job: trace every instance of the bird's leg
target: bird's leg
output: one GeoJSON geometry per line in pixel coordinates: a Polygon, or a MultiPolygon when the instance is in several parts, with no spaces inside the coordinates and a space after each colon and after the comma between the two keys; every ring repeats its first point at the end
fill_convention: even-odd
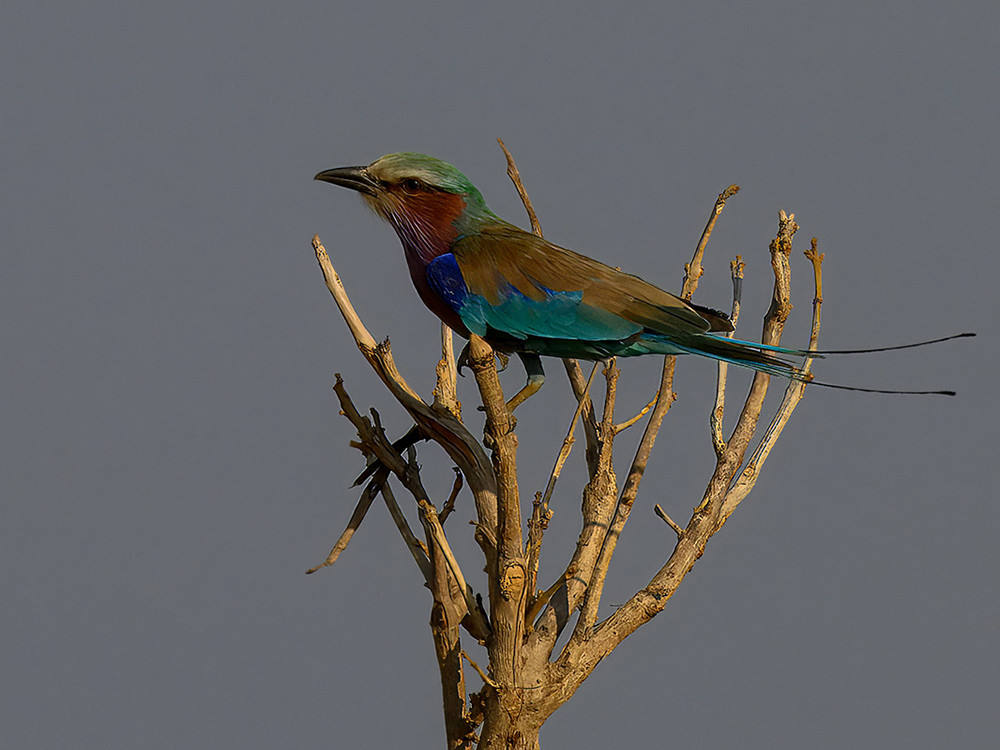
{"type": "MultiPolygon", "coordinates": [[[[517,353],[524,366],[527,376],[526,385],[508,401],[506,405],[511,412],[518,406],[539,390],[544,382],[545,376],[539,355],[530,353],[517,353]]],[[[470,366],[469,353],[469,344],[466,344],[456,361],[458,375],[462,375],[463,367],[470,366]]],[[[506,368],[509,358],[506,354],[495,350],[495,355],[500,361],[499,372],[506,368]]],[[[478,410],[485,410],[481,405],[478,410]]]]}
{"type": "Polygon", "coordinates": [[[540,357],[536,354],[528,353],[517,353],[524,366],[527,376],[526,385],[507,402],[507,409],[512,412],[518,406],[534,394],[542,387],[545,377],[540,357]]]}

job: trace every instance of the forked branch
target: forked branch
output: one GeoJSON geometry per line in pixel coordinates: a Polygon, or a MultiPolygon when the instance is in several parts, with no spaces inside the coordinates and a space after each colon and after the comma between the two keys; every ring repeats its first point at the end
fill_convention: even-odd
{"type": "MultiPolygon", "coordinates": [[[[701,555],[710,537],[717,532],[728,516],[725,512],[730,487],[754,432],[767,388],[768,376],[758,373],[755,377],[733,434],[722,451],[703,497],[683,532],[678,534],[678,541],[669,559],[644,588],[639,591],[604,621],[592,627],[578,627],[557,663],[566,666],[565,681],[575,686],[588,676],[591,670],[623,640],[662,609],[701,555]]],[[[797,228],[793,216],[786,216],[783,211],[779,217],[779,230],[770,247],[775,280],[772,304],[764,323],[764,342],[777,345],[791,305],[789,300],[790,272],[788,261],[792,236],[797,228]]],[[[818,335],[818,321],[814,318],[815,329],[818,335]]],[[[789,415],[796,403],[790,404],[789,415]]]]}
{"type": "MultiPolygon", "coordinates": [[[[517,439],[514,419],[505,402],[491,346],[477,335],[470,338],[469,357],[486,415],[483,443],[476,440],[462,422],[456,384],[451,332],[443,326],[433,405],[429,405],[408,385],[395,366],[388,341],[378,344],[362,323],[317,236],[312,243],[325,278],[357,346],[390,393],[412,418],[416,429],[394,444],[385,437],[375,411],[365,417],[355,408],[339,375],[335,388],[343,413],[357,429],[359,446],[370,458],[366,485],[352,518],[323,566],[331,564],[344,549],[377,494],[382,496],[434,599],[431,621],[443,692],[449,748],[472,748],[481,722],[480,746],[497,747],[534,733],[546,718],[572,695],[601,659],[664,607],[709,542],[750,490],[805,387],[800,381],[789,384],[778,412],[743,466],[758,424],[770,377],[757,372],[729,437],[723,433],[727,369],[720,363],[710,430],[717,462],[702,497],[683,529],[656,503],[655,511],[677,534],[674,549],[649,582],[602,622],[598,616],[610,563],[634,504],[661,425],[673,402],[674,356],[665,357],[656,394],[639,414],[616,424],[615,403],[620,372],[614,360],[606,362],[603,410],[598,418],[586,379],[577,361],[566,360],[566,370],[578,405],[544,491],[536,494],[525,538],[517,476],[517,439]],[[582,528],[569,562],[546,590],[537,591],[543,534],[552,516],[548,503],[570,450],[577,420],[582,421],[587,443],[587,481],[582,500],[582,528]],[[453,509],[464,476],[476,502],[475,536],[484,556],[489,588],[488,616],[464,576],[442,525],[453,509]],[[438,511],[421,482],[413,442],[423,436],[440,445],[459,470],[449,496],[438,511]],[[612,461],[616,435],[645,417],[646,423],[620,490],[612,461]],[[425,539],[414,535],[388,483],[397,479],[414,499],[425,539]],[[459,625],[487,647],[489,666],[484,671],[461,649],[459,625]],[[482,690],[467,696],[462,664],[463,657],[483,680],[482,690]],[[557,641],[579,609],[576,625],[562,650],[553,657],[557,641]]],[[[777,345],[791,306],[789,253],[797,225],[782,212],[770,251],[775,286],[761,336],[764,344],[777,345]]],[[[734,185],[720,193],[686,270],[680,296],[690,300],[698,285],[706,245],[726,201],[740,189],[734,185]]],[[[810,349],[816,349],[822,298],[821,256],[814,241],[806,256],[812,261],[816,288],[810,349]]],[[[501,141],[510,175],[538,236],[542,231],[513,159],[501,141]]],[[[739,256],[732,264],[734,323],[739,317],[743,265],[739,256]]]]}

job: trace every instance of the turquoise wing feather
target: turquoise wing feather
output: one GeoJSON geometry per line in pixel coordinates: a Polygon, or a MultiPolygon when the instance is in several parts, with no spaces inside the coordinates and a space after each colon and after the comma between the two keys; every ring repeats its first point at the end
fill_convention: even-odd
{"type": "Polygon", "coordinates": [[[732,329],[726,317],[718,313],[698,309],[640,279],[560,247],[510,225],[498,223],[454,242],[451,253],[433,260],[427,270],[429,285],[457,312],[470,330],[482,334],[488,327],[521,340],[533,337],[587,341],[622,341],[649,329],[667,333],[689,333],[732,329]]]}

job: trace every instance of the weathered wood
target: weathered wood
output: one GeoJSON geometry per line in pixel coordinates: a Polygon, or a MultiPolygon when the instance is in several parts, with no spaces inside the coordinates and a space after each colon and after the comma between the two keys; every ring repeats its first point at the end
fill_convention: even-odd
{"type": "MultiPolygon", "coordinates": [[[[456,390],[450,332],[442,328],[442,351],[434,402],[430,407],[406,382],[395,366],[388,341],[377,344],[358,316],[318,237],[312,241],[327,283],[357,345],[385,387],[428,439],[440,446],[468,482],[475,504],[474,534],[483,555],[488,580],[487,607],[467,583],[442,524],[462,487],[458,479],[440,514],[422,484],[412,444],[403,456],[383,434],[375,411],[370,419],[357,412],[340,377],[335,387],[343,413],[358,430],[358,447],[371,458],[370,479],[355,515],[331,556],[339,555],[379,489],[432,594],[430,624],[440,675],[448,749],[538,750],[538,731],[548,717],[570,698],[598,664],[627,637],[662,610],[705,549],[708,542],[753,487],[762,466],[806,387],[803,383],[790,383],[777,414],[743,466],[758,425],[770,378],[757,372],[730,437],[722,435],[722,417],[726,395],[724,363],[719,365],[719,382],[709,427],[718,460],[704,492],[683,529],[657,504],[657,513],[676,531],[676,544],[658,572],[607,619],[598,620],[605,579],[623,529],[631,513],[659,431],[673,401],[674,357],[665,357],[659,388],[646,410],[622,423],[614,423],[614,409],[620,372],[613,360],[606,364],[603,412],[599,422],[578,364],[568,360],[566,368],[578,403],[587,443],[588,481],[582,491],[581,534],[563,573],[543,592],[536,591],[543,532],[550,519],[549,492],[536,494],[525,543],[517,469],[516,421],[506,405],[491,346],[473,334],[468,355],[486,416],[482,444],[464,426],[456,390]],[[616,434],[649,415],[620,492],[612,462],[616,434]],[[414,499],[424,533],[423,542],[414,536],[388,485],[394,477],[414,499]],[[462,627],[487,648],[488,664],[484,671],[461,650],[462,627]],[[483,687],[469,693],[463,670],[463,656],[472,665],[483,687]],[[557,654],[556,643],[578,609],[580,613],[572,634],[557,654]]],[[[796,223],[782,212],[770,252],[775,283],[762,334],[763,343],[777,344],[791,308],[789,256],[796,223]]],[[[691,262],[687,264],[682,295],[689,300],[698,284],[705,245],[726,199],[739,188],[732,186],[720,194],[691,262]]],[[[816,286],[811,349],[816,346],[821,298],[821,259],[814,245],[810,252],[816,286]]],[[[512,158],[506,151],[509,172],[539,234],[540,230],[512,158]]],[[[553,485],[574,438],[572,424],[548,484],[553,485]]],[[[734,260],[734,319],[738,314],[742,260],[734,260]]]]}

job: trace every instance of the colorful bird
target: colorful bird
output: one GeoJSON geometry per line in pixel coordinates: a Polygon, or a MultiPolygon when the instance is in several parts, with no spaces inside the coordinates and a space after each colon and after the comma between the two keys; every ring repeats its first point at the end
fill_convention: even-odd
{"type": "Polygon", "coordinates": [[[540,356],[594,360],[650,354],[698,354],[765,373],[805,382],[812,376],[779,356],[800,357],[815,353],[728,338],[733,326],[726,314],[684,300],[641,279],[557,245],[502,220],[488,208],[479,190],[455,166],[418,152],[385,155],[366,167],[343,167],[320,172],[314,178],[358,191],[369,207],[392,225],[401,240],[412,281],[423,303],[445,323],[465,338],[474,332],[499,351],[519,354],[527,373],[527,384],[507,405],[512,409],[536,392],[545,380],[540,356]]]}

